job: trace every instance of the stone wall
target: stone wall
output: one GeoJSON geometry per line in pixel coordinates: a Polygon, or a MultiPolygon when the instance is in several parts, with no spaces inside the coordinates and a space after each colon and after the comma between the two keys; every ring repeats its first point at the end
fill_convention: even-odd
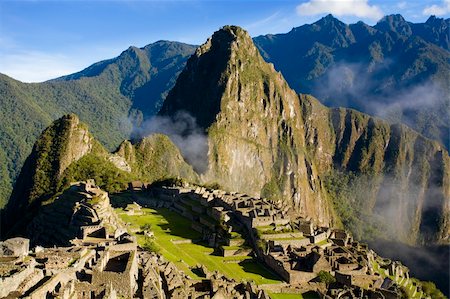
{"type": "Polygon", "coordinates": [[[34,272],[34,268],[35,262],[31,262],[33,263],[30,263],[24,268],[19,272],[17,272],[10,276],[4,277],[0,277],[0,298],[6,297],[10,292],[16,291],[23,282],[34,272]]]}
{"type": "Polygon", "coordinates": [[[134,294],[137,289],[137,283],[136,281],[138,273],[138,269],[136,253],[135,251],[121,252],[114,252],[106,251],[104,257],[99,263],[99,267],[93,268],[92,279],[92,285],[106,285],[111,284],[114,289],[116,290],[119,295],[129,298],[133,297],[134,294]],[[118,254],[128,253],[129,255],[125,270],[123,272],[105,271],[105,267],[110,259],[116,257],[118,254]]]}
{"type": "Polygon", "coordinates": [[[272,239],[280,239],[295,238],[299,238],[303,237],[303,233],[301,232],[291,232],[287,233],[271,234],[262,234],[260,238],[265,240],[272,239]]]}

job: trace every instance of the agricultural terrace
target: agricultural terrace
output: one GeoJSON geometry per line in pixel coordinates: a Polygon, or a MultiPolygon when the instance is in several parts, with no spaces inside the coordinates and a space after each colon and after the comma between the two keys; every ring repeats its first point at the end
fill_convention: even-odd
{"type": "MultiPolygon", "coordinates": [[[[238,257],[221,257],[214,249],[196,241],[200,239],[201,234],[191,228],[191,221],[174,212],[164,208],[158,209],[142,208],[143,215],[127,215],[125,211],[121,208],[116,208],[116,211],[124,222],[129,223],[131,231],[137,230],[144,225],[149,224],[154,235],[153,243],[154,242],[160,254],[173,263],[179,268],[194,279],[202,279],[198,275],[191,271],[190,267],[194,267],[197,265],[203,265],[210,271],[217,271],[231,278],[238,280],[252,280],[258,284],[268,284],[279,283],[282,281],[278,277],[260,263],[248,256],[238,257]]],[[[145,235],[136,234],[140,246],[144,246],[146,239],[145,235]]]]}

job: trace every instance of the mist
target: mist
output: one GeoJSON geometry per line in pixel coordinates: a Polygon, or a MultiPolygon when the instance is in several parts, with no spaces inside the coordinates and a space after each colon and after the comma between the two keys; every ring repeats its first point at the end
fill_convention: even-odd
{"type": "Polygon", "coordinates": [[[433,281],[440,290],[448,297],[450,294],[449,284],[450,278],[450,246],[446,245],[426,246],[410,246],[403,243],[378,239],[379,240],[369,241],[369,245],[375,252],[381,256],[400,261],[410,269],[410,275],[424,281],[433,281]]]}
{"type": "Polygon", "coordinates": [[[203,129],[198,126],[194,117],[186,112],[178,112],[172,117],[160,116],[156,116],[144,121],[138,126],[134,127],[131,135],[133,139],[141,139],[155,133],[159,133],[167,135],[180,150],[182,155],[189,164],[193,166],[194,170],[199,173],[204,173],[208,167],[208,146],[207,137],[203,129]]]}
{"type": "Polygon", "coordinates": [[[392,123],[402,123],[406,124],[427,137],[440,140],[449,149],[450,143],[448,133],[450,121],[450,116],[448,108],[450,104],[450,98],[448,90],[444,83],[434,78],[421,78],[415,82],[406,78],[399,82],[393,80],[384,80],[380,78],[388,78],[397,71],[391,67],[395,64],[387,59],[376,64],[339,62],[332,66],[322,75],[314,80],[311,92],[327,106],[352,108],[384,119],[392,123]]]}
{"type": "Polygon", "coordinates": [[[430,178],[425,191],[418,182],[421,171],[413,166],[409,169],[403,169],[402,174],[409,174],[409,179],[407,183],[396,175],[386,174],[377,176],[362,174],[356,175],[347,186],[338,189],[344,190],[343,196],[347,201],[349,206],[353,207],[355,216],[358,220],[351,223],[348,227],[354,234],[356,238],[368,243],[375,252],[381,256],[400,261],[411,270],[411,276],[416,277],[421,280],[435,282],[439,289],[448,296],[450,292],[448,284],[450,276],[450,245],[428,245],[435,243],[434,237],[439,233],[439,226],[444,216],[442,212],[449,200],[443,193],[442,186],[430,178]],[[419,221],[419,233],[417,243],[422,245],[411,246],[404,242],[416,242],[409,239],[415,228],[414,221],[419,221]],[[420,214],[420,220],[416,218],[420,214]]]}

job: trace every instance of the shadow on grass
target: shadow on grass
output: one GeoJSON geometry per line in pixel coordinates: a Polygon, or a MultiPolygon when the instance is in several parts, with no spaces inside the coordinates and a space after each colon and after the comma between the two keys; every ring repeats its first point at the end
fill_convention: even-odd
{"type": "Polygon", "coordinates": [[[321,298],[319,294],[316,292],[312,291],[308,291],[308,292],[302,294],[303,298],[306,299],[319,299],[321,298]]]}
{"type": "Polygon", "coordinates": [[[160,209],[155,209],[156,212],[152,212],[152,214],[162,216],[168,223],[161,223],[157,225],[162,228],[161,229],[165,231],[169,231],[171,235],[193,240],[199,239],[202,237],[200,233],[196,231],[191,228],[191,221],[176,213],[165,208],[160,209]]]}
{"type": "Polygon", "coordinates": [[[263,265],[253,259],[251,260],[245,260],[240,262],[239,264],[243,269],[245,272],[250,273],[257,274],[261,276],[266,279],[277,280],[282,280],[281,277],[280,277],[271,271],[263,265]]]}

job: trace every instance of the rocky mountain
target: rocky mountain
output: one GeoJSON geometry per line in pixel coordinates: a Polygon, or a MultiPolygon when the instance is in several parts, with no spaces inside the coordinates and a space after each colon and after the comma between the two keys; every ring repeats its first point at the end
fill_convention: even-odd
{"type": "Polygon", "coordinates": [[[285,34],[266,35],[254,38],[255,43],[266,61],[273,63],[276,69],[280,71],[293,89],[299,92],[312,94],[327,106],[352,108],[396,122],[404,123],[426,136],[439,141],[449,149],[449,129],[450,117],[448,113],[450,102],[448,83],[450,79],[450,57],[449,38],[450,19],[442,19],[432,16],[424,23],[415,24],[408,22],[400,15],[390,15],[383,18],[374,27],[360,22],[348,25],[329,15],[316,22],[298,27],[285,34]]]}
{"type": "MultiPolygon", "coordinates": [[[[23,230],[26,225],[22,224],[29,222],[40,208],[42,203],[52,199],[57,193],[66,189],[71,182],[94,179],[99,186],[110,192],[126,189],[129,182],[139,180],[150,183],[157,180],[172,178],[184,178],[192,182],[198,182],[198,176],[184,160],[180,152],[167,136],[155,134],[147,137],[135,144],[125,140],[115,153],[109,153],[90,133],[86,124],[82,123],[76,115],[70,113],[55,121],[43,132],[34,145],[32,152],[26,160],[18,178],[10,199],[2,214],[2,229],[16,232],[23,230]]],[[[1,233],[6,234],[6,230],[1,233]]]]}
{"type": "MultiPolygon", "coordinates": [[[[178,110],[189,110],[202,128],[210,130],[210,151],[210,170],[204,175],[209,181],[217,178],[227,185],[241,187],[251,193],[286,198],[306,214],[310,213],[323,222],[343,220],[344,224],[356,227],[373,215],[372,210],[376,207],[379,214],[386,212],[382,207],[395,203],[401,219],[408,222],[406,231],[415,230],[410,239],[417,240],[423,227],[422,215],[438,215],[434,231],[445,232],[446,213],[441,211],[442,193],[438,193],[437,204],[421,205],[427,197],[424,185],[438,186],[437,190],[444,190],[448,180],[445,170],[431,183],[432,172],[424,172],[422,180],[411,181],[416,169],[425,169],[448,159],[445,151],[439,159],[440,146],[401,126],[391,125],[350,110],[327,110],[309,95],[298,97],[287,85],[282,77],[264,63],[253,49],[238,54],[221,45],[234,43],[228,36],[217,37],[195,54],[201,65],[190,64],[163,109],[161,114],[172,115],[178,110]],[[321,202],[343,197],[352,206],[361,207],[353,214],[335,217],[331,204],[313,203],[316,192],[321,202]],[[405,198],[401,201],[390,201],[378,191],[390,189],[383,184],[398,173],[402,173],[402,191],[394,190],[405,198]],[[254,146],[234,150],[230,144],[239,145],[239,141],[226,140],[221,131],[229,131],[254,146]],[[359,198],[352,190],[368,185],[374,186],[367,199],[371,208],[365,212],[366,198],[359,198]],[[242,94],[242,99],[252,94],[261,96],[262,109],[252,101],[233,102],[234,97],[242,94]],[[231,173],[247,173],[242,180],[221,171],[222,167],[231,173]],[[326,121],[316,120],[309,112],[314,111],[326,121]],[[252,171],[242,161],[257,163],[252,171]],[[233,153],[233,157],[219,158],[222,152],[233,153]],[[409,190],[415,200],[408,201],[405,190],[409,190]],[[235,79],[228,73],[227,68],[235,69],[235,79]],[[395,133],[403,138],[401,142],[394,141],[395,133]],[[426,153],[422,161],[418,157],[422,151],[426,153]],[[239,66],[229,63],[231,56],[239,66]],[[297,106],[301,108],[302,115],[299,119],[297,106]],[[247,123],[247,132],[239,123],[247,123]],[[267,132],[261,135],[261,128],[267,128],[267,132]],[[295,118],[290,116],[291,110],[296,112],[295,118]]],[[[254,41],[263,58],[273,62],[294,89],[318,95],[320,100],[331,106],[350,106],[397,121],[403,121],[428,136],[437,138],[446,144],[448,128],[448,93],[442,92],[442,82],[448,79],[448,21],[433,17],[423,24],[413,24],[396,15],[386,17],[373,27],[361,23],[347,25],[330,16],[310,25],[299,27],[286,34],[257,37],[254,41]]],[[[195,47],[179,43],[160,41],[140,49],[131,47],[116,58],[97,63],[78,73],[42,83],[29,85],[0,74],[1,107],[0,112],[0,206],[6,202],[19,171],[41,131],[55,119],[69,112],[76,112],[90,127],[92,133],[110,152],[128,137],[133,123],[137,125],[158,111],[167,92],[195,47]]],[[[117,154],[106,163],[98,163],[94,155],[87,155],[68,168],[69,178],[88,176],[87,165],[97,167],[105,173],[117,164],[124,181],[134,158],[124,157],[128,144],[123,144],[117,154]]],[[[138,152],[151,142],[147,141],[136,147],[136,161],[146,156],[138,152]]],[[[106,176],[104,184],[114,185],[112,176],[106,176]]],[[[187,168],[182,173],[187,176],[197,176],[187,168]]],[[[383,218],[377,218],[373,226],[380,226],[383,218]]],[[[166,166],[173,170],[170,159],[165,159],[166,166]]],[[[158,144],[165,143],[165,137],[159,137],[158,144]]],[[[343,199],[337,207],[345,207],[343,199]]],[[[151,170],[139,175],[151,175],[151,170]]]]}
{"type": "Polygon", "coordinates": [[[444,241],[449,231],[449,186],[450,160],[447,151],[439,144],[402,125],[393,125],[381,120],[350,109],[328,109],[311,96],[296,94],[288,85],[281,74],[263,59],[247,32],[238,27],[226,26],[217,32],[192,55],[160,110],[160,114],[170,116],[181,110],[192,114],[208,133],[209,147],[209,167],[203,179],[217,182],[227,189],[245,192],[253,196],[260,195],[279,200],[292,207],[295,212],[309,217],[322,224],[336,224],[345,216],[339,207],[343,205],[354,206],[354,217],[367,227],[375,223],[374,228],[388,236],[412,243],[444,241]],[[352,191],[362,193],[352,185],[338,180],[353,173],[364,188],[361,198],[345,198],[333,188],[348,188],[352,191]],[[339,177],[331,185],[327,183],[330,178],[339,177]],[[365,183],[360,178],[368,178],[365,183]],[[371,217],[363,222],[365,216],[371,217]]]}
{"type": "Polygon", "coordinates": [[[110,150],[116,148],[122,140],[129,138],[133,122],[139,124],[145,116],[156,114],[167,92],[173,85],[186,60],[195,51],[195,46],[174,42],[160,41],[142,48],[131,47],[122,53],[119,57],[97,63],[78,73],[42,83],[27,84],[15,80],[7,76],[0,74],[0,193],[0,208],[4,205],[12,189],[12,185],[19,173],[20,169],[39,135],[52,121],[67,113],[77,113],[81,119],[89,125],[94,136],[110,150]]]}

